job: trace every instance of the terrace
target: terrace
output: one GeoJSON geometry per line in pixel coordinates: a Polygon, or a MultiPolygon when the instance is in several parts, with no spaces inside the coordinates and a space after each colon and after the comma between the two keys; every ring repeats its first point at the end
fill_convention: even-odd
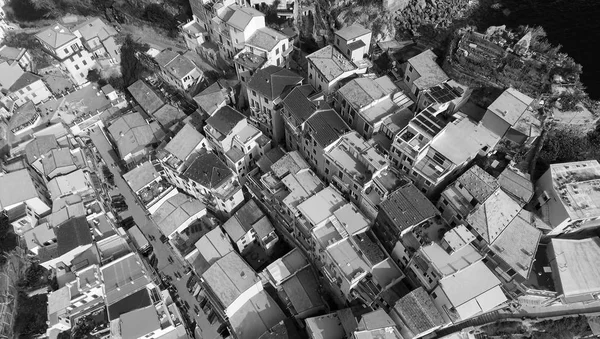
{"type": "Polygon", "coordinates": [[[215,217],[206,215],[190,224],[182,233],[175,233],[173,237],[170,241],[172,245],[176,248],[183,257],[187,256],[190,253],[196,248],[195,245],[197,241],[210,231],[218,226],[220,223],[215,217]]]}
{"type": "Polygon", "coordinates": [[[153,202],[157,201],[169,192],[171,187],[165,180],[161,180],[151,182],[148,186],[141,189],[138,193],[138,195],[142,201],[146,206],[150,206],[153,202]]]}
{"type": "Polygon", "coordinates": [[[560,197],[564,205],[572,219],[583,219],[600,215],[600,164],[595,161],[586,161],[586,162],[552,165],[552,171],[554,188],[560,197]]]}

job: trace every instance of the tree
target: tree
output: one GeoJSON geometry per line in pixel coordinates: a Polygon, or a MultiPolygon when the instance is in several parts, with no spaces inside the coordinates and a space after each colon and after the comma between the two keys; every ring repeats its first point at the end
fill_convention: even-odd
{"type": "Polygon", "coordinates": [[[130,85],[139,80],[143,73],[147,70],[143,63],[140,62],[136,55],[138,53],[145,53],[149,48],[149,46],[135,42],[129,34],[125,39],[121,48],[121,71],[123,84],[123,88],[129,87],[130,85]]]}
{"type": "Polygon", "coordinates": [[[96,69],[93,69],[89,70],[87,75],[86,78],[89,82],[91,82],[98,83],[101,78],[100,72],[96,69]]]}

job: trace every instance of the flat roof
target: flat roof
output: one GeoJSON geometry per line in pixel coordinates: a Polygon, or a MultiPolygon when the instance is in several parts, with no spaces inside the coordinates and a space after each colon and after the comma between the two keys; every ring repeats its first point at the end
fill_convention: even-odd
{"type": "Polygon", "coordinates": [[[357,38],[367,34],[371,34],[371,30],[367,29],[363,26],[359,24],[353,24],[336,31],[335,34],[346,40],[349,40],[357,38]]]}
{"type": "Polygon", "coordinates": [[[236,252],[232,251],[223,257],[217,260],[202,276],[217,298],[224,308],[228,308],[241,294],[260,281],[259,277],[245,261],[236,252]]]}
{"type": "Polygon", "coordinates": [[[41,246],[45,243],[56,239],[56,235],[53,228],[47,223],[43,223],[24,233],[23,236],[28,249],[32,249],[41,246]]]}
{"type": "Polygon", "coordinates": [[[137,309],[121,315],[120,317],[121,327],[121,335],[122,339],[136,339],[143,337],[147,334],[157,330],[161,328],[159,317],[153,304],[144,308],[137,309]]]}
{"type": "Polygon", "coordinates": [[[420,77],[415,80],[414,84],[422,90],[435,86],[449,79],[447,75],[436,62],[437,57],[430,48],[419,54],[408,59],[408,63],[416,70],[420,77]]]}
{"type": "Polygon", "coordinates": [[[145,288],[151,281],[151,280],[144,267],[139,256],[135,253],[131,253],[101,267],[104,284],[105,299],[108,306],[132,294],[145,288]]]}
{"type": "Polygon", "coordinates": [[[300,204],[297,208],[308,221],[314,226],[332,215],[334,211],[346,203],[345,199],[335,190],[331,187],[327,187],[322,190],[300,204]]]}
{"type": "Polygon", "coordinates": [[[327,45],[321,49],[307,56],[306,57],[325,78],[329,82],[330,82],[347,72],[355,71],[357,68],[352,62],[332,45],[327,45]]]}
{"type": "Polygon", "coordinates": [[[304,169],[295,174],[289,174],[281,180],[289,192],[289,194],[283,199],[283,203],[295,213],[298,205],[307,198],[320,191],[324,186],[324,184],[312,170],[308,169],[304,169]]]}
{"type": "Polygon", "coordinates": [[[352,281],[357,275],[370,272],[370,266],[362,257],[358,252],[358,249],[350,242],[349,238],[345,238],[326,249],[326,250],[348,281],[352,281]]]}
{"type": "Polygon", "coordinates": [[[474,156],[485,147],[492,149],[499,142],[500,138],[483,126],[477,125],[467,118],[463,118],[457,122],[450,123],[440,132],[434,138],[431,143],[431,147],[455,164],[461,164],[470,158],[474,156]]]}
{"type": "Polygon", "coordinates": [[[493,243],[496,239],[506,228],[513,219],[518,215],[522,207],[502,190],[496,190],[486,201],[482,203],[466,217],[467,223],[489,244],[493,243]]]}
{"type": "Polygon", "coordinates": [[[344,309],[335,312],[320,316],[305,319],[307,330],[312,339],[342,339],[350,337],[357,327],[358,324],[350,309],[344,309]]]}
{"type": "Polygon", "coordinates": [[[29,170],[23,169],[16,171],[1,175],[0,176],[0,209],[4,209],[15,204],[22,203],[30,199],[37,198],[38,194],[28,171],[29,170]]]}
{"type": "Polygon", "coordinates": [[[235,332],[238,338],[258,339],[261,335],[280,322],[286,317],[275,301],[263,290],[251,298],[237,311],[233,315],[229,317],[229,321],[235,332]]]}
{"type": "Polygon", "coordinates": [[[517,122],[530,107],[534,100],[534,99],[520,92],[513,88],[508,88],[487,108],[507,122],[511,125],[517,124],[517,122]]]}
{"type": "Polygon", "coordinates": [[[482,261],[479,261],[452,275],[442,278],[439,283],[452,305],[457,307],[477,298],[490,290],[501,285],[500,281],[482,261]]]}
{"type": "Polygon", "coordinates": [[[550,165],[550,169],[553,182],[553,186],[563,205],[572,220],[582,219],[591,217],[600,216],[600,165],[597,160],[584,161],[567,163],[555,164],[550,165]]]}
{"type": "Polygon", "coordinates": [[[179,192],[165,201],[152,213],[152,217],[164,235],[169,236],[180,226],[196,216],[199,218],[202,214],[206,214],[206,206],[198,200],[192,197],[179,192]]]}
{"type": "Polygon", "coordinates": [[[358,209],[353,203],[348,203],[333,212],[333,214],[350,235],[354,235],[366,231],[369,227],[371,223],[369,219],[362,213],[358,209]]]}
{"type": "MultiPolygon", "coordinates": [[[[428,260],[431,265],[443,276],[448,276],[467,267],[473,263],[482,259],[482,257],[473,246],[469,244],[450,254],[444,250],[441,246],[436,243],[431,243],[430,245],[424,246],[418,250],[421,255],[428,260]]],[[[428,271],[426,267],[424,271],[428,271]]]]}
{"type": "Polygon", "coordinates": [[[292,151],[285,154],[271,166],[271,169],[277,178],[282,178],[289,174],[295,174],[304,169],[309,169],[310,167],[304,158],[300,155],[299,151],[292,151]]]}
{"type": "Polygon", "coordinates": [[[598,293],[600,290],[600,266],[597,264],[600,259],[600,238],[596,237],[579,240],[553,238],[551,241],[550,261],[555,260],[555,264],[553,264],[553,275],[558,288],[567,297],[585,294],[598,293]]]}
{"type": "Polygon", "coordinates": [[[301,252],[298,248],[294,248],[289,252],[266,267],[266,270],[269,275],[274,281],[276,285],[278,285],[296,273],[301,269],[307,266],[308,262],[301,252]]]}

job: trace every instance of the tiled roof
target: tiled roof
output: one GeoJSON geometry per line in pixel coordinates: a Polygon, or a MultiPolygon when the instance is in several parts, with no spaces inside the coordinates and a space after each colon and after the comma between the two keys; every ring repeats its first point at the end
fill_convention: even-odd
{"type": "Polygon", "coordinates": [[[42,163],[45,175],[49,176],[54,170],[59,169],[63,167],[76,166],[73,156],[68,148],[62,148],[58,149],[54,149],[48,152],[44,158],[42,159],[42,163]]]}
{"type": "Polygon", "coordinates": [[[433,217],[439,213],[434,205],[425,197],[421,191],[412,184],[409,184],[398,189],[390,195],[381,204],[380,210],[384,212],[394,224],[400,232],[423,221],[433,217]]]}
{"type": "Polygon", "coordinates": [[[226,89],[217,81],[195,96],[194,99],[202,110],[208,114],[211,115],[220,107],[227,102],[228,98],[227,94],[225,93],[226,89]]]}
{"type": "Polygon", "coordinates": [[[193,62],[184,56],[178,54],[175,58],[168,63],[164,68],[171,73],[175,77],[180,80],[182,79],[193,71],[198,69],[193,62]]]}
{"type": "Polygon", "coordinates": [[[267,27],[262,27],[257,30],[246,42],[246,46],[247,45],[268,51],[269,52],[273,50],[280,42],[288,39],[288,37],[271,28],[267,27]]]}
{"type": "Polygon", "coordinates": [[[486,201],[482,203],[465,218],[468,223],[488,244],[493,243],[497,238],[513,220],[521,210],[521,206],[502,190],[498,190],[489,197],[486,201]]]}
{"type": "Polygon", "coordinates": [[[307,121],[307,122],[314,131],[312,135],[315,139],[322,147],[326,147],[335,141],[350,130],[348,126],[337,113],[334,109],[329,109],[327,110],[319,111],[311,116],[307,121]]]}
{"type": "Polygon", "coordinates": [[[241,121],[245,119],[245,116],[230,106],[226,105],[215,112],[215,114],[206,120],[206,125],[212,127],[220,133],[224,135],[228,135],[235,126],[241,121]]]}
{"type": "Polygon", "coordinates": [[[332,45],[328,45],[306,57],[325,78],[328,82],[337,78],[346,72],[350,72],[358,68],[332,45]]]}
{"type": "Polygon", "coordinates": [[[151,281],[148,274],[145,269],[139,256],[135,253],[131,253],[101,267],[101,270],[104,283],[104,287],[106,295],[105,298],[107,305],[111,305],[128,296],[132,295],[136,292],[145,288],[151,281]]]}
{"type": "Polygon", "coordinates": [[[41,158],[42,155],[46,154],[50,150],[58,148],[58,144],[55,135],[46,135],[35,138],[25,146],[25,151],[28,163],[31,164],[37,160],[41,158]]]}
{"type": "Polygon", "coordinates": [[[238,253],[232,251],[214,263],[202,276],[206,283],[213,291],[218,300],[224,308],[228,307],[243,293],[255,284],[260,281],[258,276],[246,262],[242,259],[238,253]]]}
{"type": "Polygon", "coordinates": [[[133,191],[136,192],[158,178],[160,175],[150,161],[148,161],[139,165],[132,169],[128,172],[122,175],[123,177],[133,191]]]}
{"type": "Polygon", "coordinates": [[[478,165],[474,165],[456,180],[457,182],[463,186],[477,201],[478,203],[482,203],[498,189],[499,185],[495,178],[482,169],[478,165]]]}
{"type": "Polygon", "coordinates": [[[500,175],[497,179],[500,186],[505,192],[515,199],[521,202],[522,205],[527,204],[532,198],[534,191],[533,183],[530,178],[529,174],[525,174],[515,169],[507,167],[500,175]]]}
{"type": "Polygon", "coordinates": [[[223,182],[233,176],[232,175],[231,171],[218,157],[218,156],[211,152],[205,152],[198,157],[184,173],[185,176],[205,187],[210,189],[218,187],[223,182]]]}
{"type": "Polygon", "coordinates": [[[24,105],[19,107],[10,119],[9,122],[9,129],[12,130],[21,126],[31,121],[35,121],[39,119],[39,115],[33,102],[28,100],[24,105]]]}
{"type": "Polygon", "coordinates": [[[157,141],[158,131],[151,125],[149,125],[139,112],[135,112],[120,117],[113,121],[108,128],[108,130],[112,137],[116,142],[119,153],[122,158],[129,154],[137,151],[157,141]]]}
{"type": "Polygon", "coordinates": [[[284,68],[276,66],[267,66],[269,67],[257,71],[251,78],[247,85],[249,89],[256,91],[268,99],[273,100],[280,97],[288,85],[289,86],[293,86],[301,83],[304,78],[297,74],[284,68]]]}
{"type": "Polygon", "coordinates": [[[317,308],[324,307],[324,303],[319,294],[319,284],[308,266],[297,273],[292,277],[283,282],[281,286],[283,290],[289,299],[294,309],[298,314],[304,312],[317,308]]]}
{"type": "Polygon", "coordinates": [[[137,103],[142,107],[147,114],[152,114],[165,104],[160,97],[142,80],[138,80],[133,84],[128,87],[129,91],[134,98],[137,103]]]}
{"type": "Polygon", "coordinates": [[[73,40],[77,38],[71,31],[62,25],[57,23],[36,34],[36,37],[40,40],[46,43],[53,48],[58,48],[73,40]]]}
{"type": "Polygon", "coordinates": [[[372,32],[368,29],[359,24],[353,24],[351,25],[343,28],[335,32],[335,35],[337,35],[346,40],[350,40],[356,38],[357,38],[366,34],[370,33],[372,32]]]}
{"type": "Polygon", "coordinates": [[[359,109],[371,104],[375,101],[390,94],[395,88],[387,88],[380,85],[381,81],[377,81],[370,78],[357,78],[350,81],[337,91],[354,107],[359,109]]]}
{"type": "Polygon", "coordinates": [[[265,16],[263,13],[251,7],[243,7],[235,6],[234,10],[231,14],[225,21],[232,26],[240,30],[244,31],[252,19],[255,17],[265,16]]]}
{"type": "Polygon", "coordinates": [[[421,89],[426,89],[439,84],[449,79],[448,77],[442,69],[436,62],[437,57],[430,48],[429,49],[409,59],[408,62],[417,72],[421,76],[413,82],[421,89]]]}
{"type": "Polygon", "coordinates": [[[159,66],[164,67],[170,62],[176,58],[179,54],[178,53],[168,49],[166,49],[157,54],[154,58],[156,62],[157,62],[159,66]]]}
{"type": "Polygon", "coordinates": [[[314,88],[309,84],[298,86],[291,90],[289,94],[282,101],[286,111],[290,113],[296,119],[298,123],[302,123],[308,119],[312,113],[314,113],[317,108],[315,104],[311,101],[308,97],[316,92],[314,88]]]}
{"type": "Polygon", "coordinates": [[[153,115],[157,120],[164,128],[168,128],[185,118],[186,116],[181,110],[169,104],[166,104],[153,113],[153,115]]]}
{"type": "Polygon", "coordinates": [[[185,161],[199,144],[206,138],[192,126],[189,124],[185,124],[183,128],[171,139],[164,149],[171,154],[181,161],[185,161]]]}
{"type": "Polygon", "coordinates": [[[431,298],[421,286],[399,300],[394,307],[394,311],[398,313],[412,332],[416,335],[434,328],[445,324],[444,319],[434,304],[431,298]]]}
{"type": "Polygon", "coordinates": [[[97,17],[94,17],[76,26],[72,29],[73,33],[78,31],[85,40],[90,40],[96,37],[103,41],[109,37],[117,35],[116,30],[112,26],[105,23],[102,19],[97,17]]]}
{"type": "Polygon", "coordinates": [[[161,230],[162,234],[169,236],[179,227],[192,218],[206,209],[206,206],[198,200],[182,193],[178,193],[173,196],[164,202],[152,213],[152,217],[161,230]]]}
{"type": "Polygon", "coordinates": [[[26,72],[21,75],[12,85],[9,89],[10,92],[15,92],[32,84],[37,81],[42,79],[42,77],[32,73],[28,72],[26,72]]]}
{"type": "Polygon", "coordinates": [[[58,256],[65,254],[78,247],[92,244],[93,241],[89,225],[85,217],[84,216],[71,219],[59,226],[55,229],[58,247],[58,256]]]}

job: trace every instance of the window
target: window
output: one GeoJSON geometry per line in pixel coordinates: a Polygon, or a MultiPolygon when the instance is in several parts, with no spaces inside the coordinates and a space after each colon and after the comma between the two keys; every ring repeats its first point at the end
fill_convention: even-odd
{"type": "Polygon", "coordinates": [[[349,56],[350,54],[350,50],[348,48],[347,53],[349,56]]]}
{"type": "Polygon", "coordinates": [[[309,74],[309,79],[313,79],[313,74],[311,74],[313,73],[309,74]]]}
{"type": "Polygon", "coordinates": [[[77,65],[75,65],[75,69],[78,70],[81,68],[77,65]]]}
{"type": "Polygon", "coordinates": [[[432,299],[436,299],[437,298],[437,294],[434,292],[430,295],[434,298],[432,299]]]}
{"type": "Polygon", "coordinates": [[[328,164],[329,166],[330,162],[327,158],[325,162],[327,166],[328,164]]]}
{"type": "Polygon", "coordinates": [[[426,187],[430,187],[431,186],[431,182],[430,182],[426,180],[424,183],[424,184],[426,187]]]}
{"type": "Polygon", "coordinates": [[[82,62],[82,63],[84,66],[88,64],[87,63],[84,59],[82,62]]]}
{"type": "Polygon", "coordinates": [[[32,90],[30,86],[26,86],[27,91],[31,91],[32,90]]]}
{"type": "Polygon", "coordinates": [[[406,82],[410,82],[410,78],[407,74],[405,78],[406,82]]]}
{"type": "Polygon", "coordinates": [[[280,66],[281,62],[281,59],[277,59],[277,66],[280,66]]]}
{"type": "Polygon", "coordinates": [[[255,91],[253,90],[251,91],[253,96],[256,96],[257,95],[255,91]]]}
{"type": "Polygon", "coordinates": [[[343,172],[339,171],[338,175],[340,179],[343,179],[343,172]]]}
{"type": "Polygon", "coordinates": [[[21,90],[19,90],[19,92],[22,96],[24,93],[24,92],[21,88],[21,90]]]}
{"type": "Polygon", "coordinates": [[[270,101],[266,98],[264,98],[264,102],[268,104],[269,102],[270,101]]]}
{"type": "Polygon", "coordinates": [[[275,53],[277,56],[279,53],[279,48],[276,48],[275,53]]]}
{"type": "Polygon", "coordinates": [[[37,95],[36,93],[32,93],[32,97],[34,98],[38,96],[37,95]]]}
{"type": "Polygon", "coordinates": [[[70,53],[69,52],[69,51],[66,47],[64,50],[65,55],[66,54],[70,53]]]}
{"type": "Polygon", "coordinates": [[[409,65],[409,72],[413,72],[413,67],[409,65]]]}
{"type": "Polygon", "coordinates": [[[282,45],[282,52],[284,52],[286,50],[287,46],[285,45],[286,44],[282,45]]]}
{"type": "Polygon", "coordinates": [[[327,176],[330,172],[328,168],[325,169],[325,174],[327,174],[327,176]]]}
{"type": "Polygon", "coordinates": [[[446,159],[440,154],[436,152],[433,156],[433,160],[440,165],[443,165],[446,159]]]}

